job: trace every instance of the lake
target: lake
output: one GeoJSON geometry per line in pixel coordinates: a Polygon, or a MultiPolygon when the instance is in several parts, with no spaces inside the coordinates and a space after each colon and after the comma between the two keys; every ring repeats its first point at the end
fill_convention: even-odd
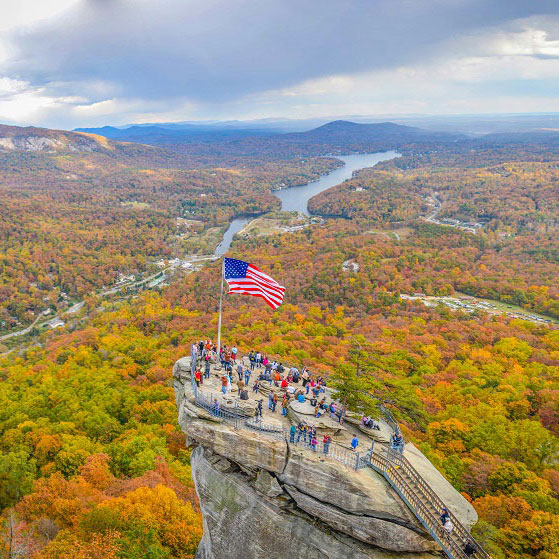
{"type": "MultiPolygon", "coordinates": [[[[399,157],[398,153],[394,151],[366,154],[358,154],[335,157],[344,162],[344,166],[336,169],[316,180],[303,185],[272,191],[272,194],[281,200],[281,211],[296,211],[306,215],[310,215],[308,211],[308,201],[314,196],[351,178],[355,172],[361,169],[375,166],[379,162],[399,157]]],[[[230,247],[234,236],[238,232],[248,223],[252,220],[252,216],[233,219],[222,240],[216,248],[215,255],[220,256],[224,255],[230,247]]]]}

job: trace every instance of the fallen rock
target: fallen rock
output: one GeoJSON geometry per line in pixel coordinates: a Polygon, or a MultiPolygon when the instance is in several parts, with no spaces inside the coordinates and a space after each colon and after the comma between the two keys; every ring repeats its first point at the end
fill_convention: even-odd
{"type": "Polygon", "coordinates": [[[270,474],[265,470],[260,470],[257,475],[256,480],[254,484],[254,488],[260,493],[268,497],[276,497],[282,494],[283,490],[275,477],[270,474]]]}

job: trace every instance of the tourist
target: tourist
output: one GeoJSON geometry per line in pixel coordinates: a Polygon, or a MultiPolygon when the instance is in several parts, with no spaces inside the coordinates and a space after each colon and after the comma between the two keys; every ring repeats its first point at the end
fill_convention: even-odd
{"type": "Polygon", "coordinates": [[[259,392],[260,384],[258,380],[257,379],[253,385],[252,389],[257,395],[259,392]]]}
{"type": "Polygon", "coordinates": [[[396,432],[392,435],[391,440],[391,448],[401,453],[403,453],[404,449],[404,442],[403,437],[400,432],[396,432]]]}
{"type": "Polygon", "coordinates": [[[217,399],[214,399],[213,406],[212,405],[213,413],[216,417],[219,415],[219,410],[220,408],[219,403],[217,399]]]}
{"type": "Polygon", "coordinates": [[[259,369],[261,367],[262,357],[261,353],[259,352],[256,353],[255,361],[256,367],[257,365],[259,369]]]}
{"type": "Polygon", "coordinates": [[[209,379],[210,377],[210,369],[211,365],[210,364],[210,360],[206,360],[205,365],[205,367],[204,378],[209,379]]]}
{"type": "Polygon", "coordinates": [[[243,389],[245,385],[243,381],[239,379],[236,384],[237,385],[239,394],[243,389]]]}
{"type": "Polygon", "coordinates": [[[315,453],[317,450],[317,444],[318,442],[316,436],[316,432],[313,432],[310,444],[312,448],[312,449],[315,453]]]}
{"type": "Polygon", "coordinates": [[[329,409],[330,411],[330,417],[332,420],[336,420],[336,406],[334,402],[332,402],[329,409]]]}
{"type": "Polygon", "coordinates": [[[450,520],[450,515],[447,508],[445,507],[444,506],[440,515],[441,524],[444,526],[444,525],[449,518],[450,520]]]}
{"type": "Polygon", "coordinates": [[[240,362],[238,365],[237,363],[237,373],[239,380],[242,380],[243,374],[243,366],[240,362]]]}
{"type": "Polygon", "coordinates": [[[198,388],[199,388],[202,381],[202,375],[200,371],[198,370],[196,370],[195,375],[195,381],[198,388]]]}
{"type": "Polygon", "coordinates": [[[299,443],[300,440],[304,433],[304,426],[302,422],[300,422],[297,427],[297,441],[295,442],[299,443]]]}
{"type": "Polygon", "coordinates": [[[249,384],[250,379],[251,375],[251,370],[247,369],[245,369],[244,374],[245,385],[248,386],[249,384]]]}
{"type": "Polygon", "coordinates": [[[464,554],[468,557],[472,557],[476,552],[477,551],[475,546],[469,541],[468,540],[463,550],[464,554]]]}
{"type": "Polygon", "coordinates": [[[289,431],[290,435],[290,443],[294,443],[295,441],[295,435],[297,432],[297,428],[296,426],[292,424],[289,431]]]}
{"type": "Polygon", "coordinates": [[[287,417],[288,413],[289,399],[288,397],[284,397],[282,400],[282,416],[287,417]]]}
{"type": "Polygon", "coordinates": [[[317,400],[321,390],[319,386],[316,384],[315,384],[312,390],[314,398],[317,400]]]}
{"type": "Polygon", "coordinates": [[[277,367],[277,369],[278,373],[283,374],[285,369],[284,368],[281,362],[280,362],[277,367]]]}
{"type": "Polygon", "coordinates": [[[255,367],[256,357],[255,358],[255,354],[251,349],[248,356],[250,364],[250,371],[253,371],[255,367]]]}
{"type": "Polygon", "coordinates": [[[308,431],[309,441],[309,446],[312,447],[312,440],[315,439],[316,439],[316,427],[312,426],[309,426],[308,431]]]}
{"type": "Polygon", "coordinates": [[[356,451],[359,444],[358,438],[355,434],[351,442],[351,446],[353,451],[356,451]]]}
{"type": "Polygon", "coordinates": [[[287,379],[283,379],[281,382],[281,388],[284,390],[286,390],[289,385],[287,379]]]}
{"type": "Polygon", "coordinates": [[[306,400],[304,395],[303,393],[299,393],[297,397],[298,402],[302,403],[304,404],[306,400]]]}
{"type": "Polygon", "coordinates": [[[272,410],[273,405],[273,401],[274,393],[270,391],[268,395],[268,406],[269,410],[272,410]]]}
{"type": "Polygon", "coordinates": [[[221,378],[222,388],[221,388],[223,395],[226,395],[227,391],[228,383],[229,383],[229,379],[227,375],[223,375],[221,378]]]}
{"type": "Polygon", "coordinates": [[[276,393],[273,393],[272,402],[272,410],[270,411],[275,412],[276,410],[277,403],[278,401],[278,397],[276,393]]]}
{"type": "Polygon", "coordinates": [[[262,417],[262,399],[261,399],[257,401],[256,412],[256,416],[258,417],[262,417]]]}
{"type": "Polygon", "coordinates": [[[362,421],[363,426],[370,429],[380,430],[380,427],[378,423],[373,419],[367,416],[363,416],[362,421]]]}
{"type": "Polygon", "coordinates": [[[451,518],[448,518],[443,526],[444,531],[445,529],[447,539],[448,539],[449,548],[453,547],[452,546],[452,539],[451,535],[453,531],[453,525],[450,519],[451,518]]]}
{"type": "Polygon", "coordinates": [[[269,363],[269,362],[268,358],[264,355],[263,357],[262,355],[262,361],[261,359],[262,366],[266,369],[269,363]]]}
{"type": "Polygon", "coordinates": [[[332,440],[330,435],[325,435],[323,439],[323,451],[326,456],[328,454],[330,445],[332,440]]]}
{"type": "Polygon", "coordinates": [[[237,352],[238,351],[236,347],[234,345],[231,350],[231,358],[233,362],[236,362],[237,352]]]}

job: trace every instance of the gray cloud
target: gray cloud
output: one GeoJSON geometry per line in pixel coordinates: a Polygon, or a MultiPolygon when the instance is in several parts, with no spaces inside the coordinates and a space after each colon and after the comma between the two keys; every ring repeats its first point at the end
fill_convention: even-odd
{"type": "Polygon", "coordinates": [[[1,73],[44,86],[57,95],[83,95],[90,100],[103,100],[109,96],[157,100],[178,97],[206,103],[222,103],[261,91],[286,87],[308,79],[343,73],[352,73],[409,64],[440,53],[441,46],[453,39],[489,27],[506,25],[513,20],[545,14],[559,14],[559,2],[552,0],[488,2],[484,0],[158,0],[85,1],[57,19],[28,31],[11,35],[13,54],[1,73]]]}

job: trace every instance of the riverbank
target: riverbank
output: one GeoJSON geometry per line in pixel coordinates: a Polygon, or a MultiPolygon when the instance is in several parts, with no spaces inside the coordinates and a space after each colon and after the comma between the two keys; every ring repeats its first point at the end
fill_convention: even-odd
{"type": "MultiPolygon", "coordinates": [[[[382,161],[386,161],[401,156],[396,151],[387,151],[368,154],[357,154],[334,157],[344,163],[343,167],[339,167],[317,179],[298,186],[293,186],[272,190],[271,193],[281,201],[281,212],[296,212],[310,218],[312,217],[308,209],[308,203],[310,199],[323,191],[338,185],[353,177],[355,173],[362,169],[373,167],[382,161]]],[[[240,216],[232,220],[221,241],[216,247],[214,253],[217,257],[225,255],[229,249],[235,235],[246,228],[252,220],[261,218],[263,214],[249,216],[240,216]]],[[[322,217],[317,214],[313,217],[322,217]]]]}

